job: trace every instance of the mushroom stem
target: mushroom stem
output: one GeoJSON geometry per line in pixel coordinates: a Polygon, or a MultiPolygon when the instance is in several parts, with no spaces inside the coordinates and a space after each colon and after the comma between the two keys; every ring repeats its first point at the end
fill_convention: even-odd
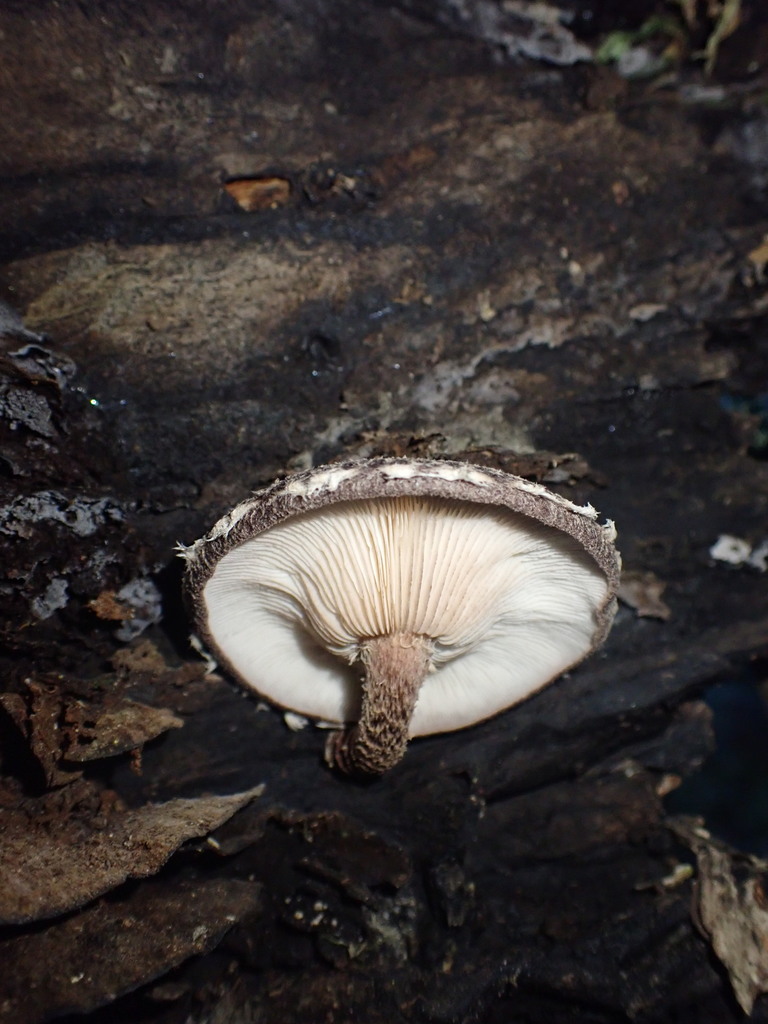
{"type": "Polygon", "coordinates": [[[381,774],[402,759],[407,746],[409,726],[421,685],[431,664],[432,646],[426,637],[410,634],[399,633],[367,640],[361,646],[361,659],[365,667],[361,716],[355,725],[330,735],[326,750],[326,761],[348,774],[381,774]]]}

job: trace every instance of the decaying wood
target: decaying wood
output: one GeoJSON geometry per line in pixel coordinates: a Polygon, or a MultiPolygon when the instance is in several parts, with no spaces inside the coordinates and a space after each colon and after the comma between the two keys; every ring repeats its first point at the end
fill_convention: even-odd
{"type": "MultiPolygon", "coordinates": [[[[590,64],[577,21],[538,22],[489,0],[476,18],[454,3],[209,4],[194,0],[109,5],[29,0],[0,10],[0,293],[26,315],[23,323],[0,306],[0,638],[3,644],[0,805],[12,876],[30,896],[0,936],[0,1020],[35,1022],[63,1014],[88,1022],[475,1021],[721,1023],[743,1019],[729,983],[744,933],[716,928],[733,854],[719,865],[669,827],[662,799],[704,760],[713,740],[702,690],[764,657],[768,636],[761,560],[722,561],[711,553],[724,535],[760,553],[768,520],[768,462],[765,458],[766,331],[764,110],[752,98],[764,69],[757,23],[720,41],[718,63],[745,61],[738,83],[704,81],[692,63],[673,69],[663,82],[632,82],[590,64]],[[174,545],[191,542],[246,493],[288,471],[356,454],[459,456],[525,474],[616,521],[630,590],[603,651],[513,711],[461,733],[413,741],[400,765],[376,781],[343,780],[323,765],[324,731],[298,729],[201,662],[188,646],[174,545]],[[83,836],[100,853],[101,881],[70,887],[83,836]],[[259,181],[243,208],[225,184],[259,181]],[[31,852],[40,836],[46,879],[36,886],[31,852]],[[239,794],[264,784],[262,796],[233,814],[239,794]],[[700,99],[721,88],[717,116],[700,99]],[[178,807],[202,812],[178,823],[178,807]]],[[[768,1019],[763,975],[756,967],[735,988],[755,1021],[768,1019]]],[[[734,874],[729,913],[762,920],[757,882],[747,891],[734,874]]]]}
{"type": "Polygon", "coordinates": [[[79,822],[75,816],[53,815],[41,822],[34,817],[40,806],[28,805],[5,818],[5,835],[0,843],[0,863],[3,871],[4,887],[0,902],[0,924],[15,924],[56,917],[91,902],[96,897],[117,888],[128,878],[141,878],[156,874],[176,849],[186,840],[210,832],[263,791],[258,787],[248,792],[226,797],[205,797],[193,800],[181,799],[158,805],[147,805],[137,810],[113,809],[79,822]]]}
{"type": "Polygon", "coordinates": [[[765,887],[768,876],[768,863],[757,858],[739,854],[714,840],[706,830],[691,823],[681,821],[673,823],[674,830],[693,850],[697,858],[698,874],[695,896],[695,917],[698,925],[727,971],[736,997],[745,1014],[751,1015],[757,996],[768,993],[768,904],[765,887]]]}

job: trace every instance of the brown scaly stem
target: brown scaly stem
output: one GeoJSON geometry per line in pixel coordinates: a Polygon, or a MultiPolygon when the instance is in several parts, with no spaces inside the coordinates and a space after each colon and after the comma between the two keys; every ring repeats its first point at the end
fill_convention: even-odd
{"type": "Polygon", "coordinates": [[[361,647],[361,659],[365,668],[361,717],[355,725],[331,735],[326,746],[326,761],[348,774],[374,775],[383,773],[401,760],[407,747],[409,726],[420,688],[430,666],[432,647],[427,638],[410,634],[395,634],[366,640],[361,647]]]}

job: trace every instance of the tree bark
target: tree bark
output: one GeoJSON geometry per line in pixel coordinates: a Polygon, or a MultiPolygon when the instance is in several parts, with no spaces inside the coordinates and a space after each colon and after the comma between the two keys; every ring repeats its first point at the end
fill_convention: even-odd
{"type": "MultiPolygon", "coordinates": [[[[592,44],[574,29],[556,33],[556,63],[525,59],[511,42],[515,24],[458,18],[451,4],[208,4],[191,0],[116,5],[33,2],[0,10],[3,142],[0,158],[0,293],[25,314],[24,325],[2,313],[0,384],[3,690],[0,724],[3,877],[13,878],[0,946],[0,1020],[162,1021],[327,1021],[736,1022],[742,1018],[715,941],[691,913],[709,858],[700,835],[668,820],[663,798],[702,763],[713,743],[704,689],[761,662],[768,634],[762,554],[768,508],[764,396],[767,387],[765,154],[751,145],[766,123],[750,89],[721,82],[723,105],[714,116],[697,66],[684,61],[664,90],[564,56],[592,44]],[[616,521],[627,577],[626,600],[604,650],[521,706],[467,731],[412,741],[401,763],[371,782],[341,777],[323,765],[324,733],[244,696],[189,649],[174,544],[191,542],[248,492],[288,470],[355,454],[460,455],[534,478],[616,521]],[[39,859],[40,883],[29,870],[30,850],[61,848],[39,859]],[[212,798],[242,793],[221,817],[212,798]],[[722,535],[742,542],[715,558],[722,535]]],[[[767,1021],[767,1000],[741,979],[737,991],[767,1021]]],[[[721,44],[732,65],[747,42],[721,44]]]]}

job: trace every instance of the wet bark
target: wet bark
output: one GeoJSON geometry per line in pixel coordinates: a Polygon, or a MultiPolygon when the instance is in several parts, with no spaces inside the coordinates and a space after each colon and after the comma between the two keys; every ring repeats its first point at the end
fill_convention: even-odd
{"type": "MultiPolygon", "coordinates": [[[[4,874],[20,886],[0,934],[0,1020],[179,1021],[718,1021],[742,1019],[727,974],[692,914],[700,851],[669,823],[663,798],[705,759],[713,738],[702,691],[719,680],[763,666],[767,633],[761,553],[768,508],[766,445],[766,118],[755,92],[765,69],[713,83],[685,58],[668,83],[630,82],[592,64],[544,63],[513,52],[511,23],[489,34],[442,5],[165,3],[8,3],[1,12],[0,293],[25,314],[25,327],[3,313],[0,393],[3,691],[0,712],[4,874]],[[284,471],[352,453],[455,454],[471,448],[476,461],[520,472],[615,520],[630,586],[609,641],[599,654],[520,707],[463,733],[412,741],[402,762],[376,781],[343,779],[323,765],[325,734],[244,697],[189,650],[174,543],[191,541],[250,490],[284,471]],[[727,559],[710,552],[724,534],[740,541],[727,559]],[[244,794],[220,813],[211,795],[244,794]],[[39,849],[40,886],[25,867],[39,849]]],[[[765,997],[756,997],[754,1019],[767,1019],[765,997]]],[[[737,36],[725,56],[738,68],[737,36]]]]}

